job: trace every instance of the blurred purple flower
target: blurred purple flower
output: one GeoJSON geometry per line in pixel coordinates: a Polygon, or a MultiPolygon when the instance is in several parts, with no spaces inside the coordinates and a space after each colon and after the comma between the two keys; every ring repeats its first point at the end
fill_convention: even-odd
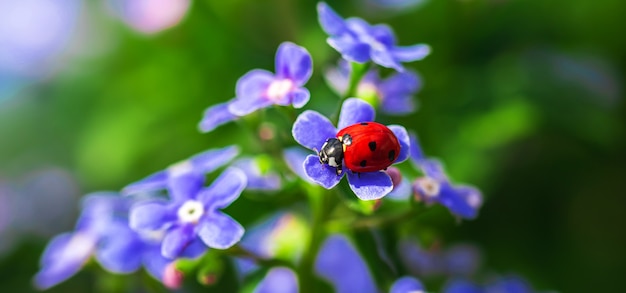
{"type": "Polygon", "coordinates": [[[209,132],[213,130],[219,126],[235,120],[240,116],[238,116],[233,114],[228,110],[229,102],[220,103],[206,109],[203,115],[203,117],[198,126],[199,130],[204,133],[209,132]]]}
{"type": "Polygon", "coordinates": [[[468,244],[457,244],[444,249],[436,245],[434,247],[427,249],[421,247],[417,240],[410,239],[402,239],[398,245],[398,250],[403,256],[401,260],[412,275],[422,277],[439,276],[468,277],[474,274],[480,266],[482,258],[479,249],[472,245],[468,244]]]}
{"type": "Polygon", "coordinates": [[[21,211],[13,214],[12,225],[15,230],[24,234],[32,234],[50,237],[72,227],[77,215],[75,208],[79,200],[78,186],[75,178],[66,170],[55,167],[46,167],[34,171],[28,174],[17,184],[12,202],[12,209],[21,211]]]}
{"type": "MultiPolygon", "coordinates": [[[[347,174],[349,186],[361,200],[372,200],[381,198],[393,190],[393,186],[390,176],[384,171],[362,173],[344,172],[340,176],[336,174],[335,168],[320,163],[317,155],[308,155],[304,162],[304,167],[307,177],[325,188],[330,189],[338,184],[343,176],[347,174]]],[[[338,131],[327,118],[315,111],[307,110],[298,116],[292,128],[292,135],[298,143],[317,153],[328,138],[335,137],[338,131]]],[[[373,107],[360,99],[350,98],[343,103],[337,128],[341,129],[359,122],[373,121],[375,114],[373,107]]],[[[390,125],[389,128],[399,140],[401,147],[396,163],[402,162],[408,158],[409,144],[408,133],[404,127],[397,125],[390,125]]],[[[289,164],[295,165],[297,163],[293,162],[289,164]]]]}
{"type": "Polygon", "coordinates": [[[485,291],[487,293],[530,293],[534,292],[534,291],[528,282],[521,278],[517,276],[505,276],[497,279],[493,282],[487,285],[485,291]]]}
{"type": "Polygon", "coordinates": [[[237,81],[235,98],[229,102],[215,105],[207,109],[199,125],[200,132],[208,132],[221,125],[253,112],[259,109],[268,107],[272,105],[279,105],[283,106],[292,105],[296,108],[301,108],[309,101],[310,93],[304,86],[312,74],[312,58],[306,49],[290,42],[284,42],[278,48],[275,59],[276,75],[266,70],[256,69],[248,72],[237,81]]]}
{"type": "Polygon", "coordinates": [[[472,219],[476,217],[479,209],[482,205],[482,195],[479,190],[473,187],[465,185],[458,185],[454,186],[447,177],[440,162],[436,160],[426,158],[423,153],[415,135],[410,134],[411,144],[411,162],[424,173],[425,177],[417,178],[413,184],[414,191],[417,198],[427,203],[439,203],[448,208],[450,212],[462,218],[468,219],[472,219]]]}
{"type": "Polygon", "coordinates": [[[348,239],[341,235],[336,234],[328,237],[322,245],[319,251],[315,264],[315,271],[318,275],[332,284],[336,293],[350,293],[354,292],[367,293],[375,293],[379,291],[365,262],[359,254],[355,247],[350,243],[348,239]]]}
{"type": "Polygon", "coordinates": [[[259,162],[253,158],[245,157],[247,158],[241,158],[235,161],[232,166],[236,167],[243,171],[247,178],[247,182],[246,189],[251,190],[273,191],[281,189],[281,181],[280,176],[276,173],[272,171],[262,171],[259,165],[259,162]]]}
{"type": "MultiPolygon", "coordinates": [[[[372,69],[361,79],[357,88],[356,96],[367,101],[373,100],[373,104],[380,104],[380,107],[383,112],[390,115],[406,115],[415,112],[417,107],[414,100],[414,95],[422,88],[422,81],[418,74],[410,70],[395,73],[386,79],[381,79],[378,70],[372,69]]],[[[344,95],[348,87],[350,73],[351,69],[348,62],[340,62],[337,67],[326,72],[326,79],[330,85],[339,95],[344,95]]]]}
{"type": "Polygon", "coordinates": [[[226,164],[239,154],[239,148],[236,146],[230,146],[219,149],[213,149],[207,150],[188,159],[173,165],[167,169],[153,174],[141,180],[127,186],[123,189],[122,193],[126,195],[163,189],[168,189],[169,193],[172,198],[187,198],[190,192],[195,192],[201,188],[205,181],[205,174],[209,173],[217,169],[226,164]]]}
{"type": "Polygon", "coordinates": [[[282,267],[276,267],[269,270],[265,277],[261,281],[254,290],[253,293],[295,293],[299,292],[298,282],[296,274],[292,270],[288,268],[282,267]]]}
{"type": "Polygon", "coordinates": [[[464,243],[459,244],[447,248],[444,255],[445,266],[448,274],[452,276],[470,276],[477,272],[481,265],[482,259],[481,251],[475,245],[464,243]]]}
{"type": "Polygon", "coordinates": [[[75,231],[58,235],[51,240],[41,258],[41,268],[34,278],[35,285],[41,289],[47,289],[69,278],[79,271],[87,260],[94,254],[101,265],[109,271],[119,273],[129,273],[135,271],[144,265],[150,274],[160,280],[166,264],[171,261],[160,256],[159,251],[154,249],[154,242],[149,238],[136,234],[128,228],[128,209],[132,202],[130,198],[119,196],[115,193],[100,192],[86,195],[82,203],[82,212],[78,220],[75,231]]]}
{"type": "Polygon", "coordinates": [[[430,52],[430,46],[423,44],[419,44],[411,46],[397,46],[395,36],[391,28],[386,25],[371,25],[365,21],[359,18],[350,18],[345,20],[334,11],[324,2],[320,2],[317,6],[319,21],[323,29],[329,36],[327,40],[328,44],[342,54],[343,59],[353,62],[364,63],[371,60],[375,63],[388,68],[393,68],[399,71],[403,71],[404,69],[401,63],[420,60],[427,56],[430,52]]]}
{"type": "Polygon", "coordinates": [[[442,292],[447,293],[485,293],[484,289],[477,285],[465,280],[454,280],[450,282],[449,282],[442,291],[442,292]]]}
{"type": "Polygon", "coordinates": [[[444,288],[443,292],[446,293],[530,293],[535,292],[527,281],[517,276],[505,276],[497,278],[488,284],[483,286],[475,284],[466,280],[458,279],[450,281],[444,288]]]}
{"type": "Polygon", "coordinates": [[[109,0],[115,13],[126,23],[134,29],[145,34],[153,34],[177,25],[183,18],[189,9],[190,5],[190,0],[109,0]]]}
{"type": "Polygon", "coordinates": [[[420,281],[412,277],[405,276],[395,281],[391,288],[389,292],[392,293],[416,293],[425,292],[425,289],[420,281]]]}
{"type": "Polygon", "coordinates": [[[162,242],[161,251],[162,255],[168,258],[175,258],[181,256],[195,257],[203,253],[209,247],[219,249],[229,248],[240,240],[244,232],[244,228],[229,216],[220,211],[228,206],[239,197],[246,185],[246,177],[243,172],[235,168],[228,168],[207,189],[197,185],[174,185],[170,192],[177,195],[169,202],[162,200],[149,200],[138,203],[131,208],[130,215],[130,227],[137,231],[158,231],[166,228],[166,234],[162,242]]]}
{"type": "Polygon", "coordinates": [[[40,76],[46,74],[52,63],[68,43],[73,32],[80,13],[82,0],[22,0],[18,1],[0,0],[0,45],[0,84],[2,89],[3,72],[8,72],[9,77],[15,75],[26,77],[40,76]]]}
{"type": "Polygon", "coordinates": [[[283,150],[283,158],[291,171],[292,171],[301,178],[311,183],[316,183],[309,178],[306,174],[304,167],[302,163],[306,160],[306,157],[311,153],[299,147],[291,147],[283,150]]]}

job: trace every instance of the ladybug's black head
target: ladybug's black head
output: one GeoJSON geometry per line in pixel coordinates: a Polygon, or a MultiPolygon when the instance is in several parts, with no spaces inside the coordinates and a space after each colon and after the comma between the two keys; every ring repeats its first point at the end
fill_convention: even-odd
{"type": "Polygon", "coordinates": [[[341,168],[343,157],[343,143],[336,138],[329,138],[323,145],[319,153],[319,157],[320,163],[326,164],[332,167],[341,168]]]}

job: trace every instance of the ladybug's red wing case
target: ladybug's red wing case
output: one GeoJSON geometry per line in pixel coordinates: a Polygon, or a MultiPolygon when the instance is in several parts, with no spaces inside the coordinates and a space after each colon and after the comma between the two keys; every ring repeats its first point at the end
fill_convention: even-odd
{"type": "Polygon", "coordinates": [[[345,167],[354,172],[372,172],[385,169],[391,165],[397,158],[400,152],[400,145],[395,135],[390,129],[383,125],[375,122],[362,122],[346,127],[338,132],[337,137],[345,143],[344,157],[345,167]],[[351,139],[351,141],[346,141],[346,138],[351,139]]]}

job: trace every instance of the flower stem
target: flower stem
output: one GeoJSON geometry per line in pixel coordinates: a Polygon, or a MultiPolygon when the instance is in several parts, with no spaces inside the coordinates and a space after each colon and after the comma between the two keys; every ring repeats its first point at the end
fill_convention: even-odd
{"type": "Polygon", "coordinates": [[[401,214],[384,215],[367,217],[360,218],[355,220],[351,223],[351,227],[356,230],[372,228],[376,227],[378,228],[387,226],[408,220],[412,219],[418,214],[419,210],[418,208],[412,208],[407,211],[401,214]]]}
{"type": "Polygon", "coordinates": [[[313,219],[309,244],[304,254],[301,262],[299,266],[300,278],[300,288],[302,293],[316,292],[314,284],[314,278],[315,280],[313,269],[315,258],[322,243],[325,236],[325,223],[336,202],[336,198],[334,194],[330,194],[323,192],[319,192],[319,188],[309,190],[308,192],[312,215],[313,219]]]}
{"type": "Polygon", "coordinates": [[[341,106],[344,100],[351,97],[355,97],[357,93],[358,86],[361,80],[366,73],[369,67],[369,63],[361,63],[351,62],[350,64],[351,68],[348,86],[343,96],[339,99],[339,104],[335,113],[331,116],[331,120],[336,123],[339,118],[339,114],[341,110],[341,106]]]}
{"type": "Polygon", "coordinates": [[[270,267],[281,266],[287,267],[293,269],[294,269],[294,265],[291,263],[285,260],[274,258],[266,258],[246,249],[239,245],[236,245],[228,249],[224,252],[229,255],[253,260],[256,263],[262,266],[270,267]]]}
{"type": "Polygon", "coordinates": [[[351,65],[351,70],[348,87],[342,98],[344,100],[350,97],[356,96],[359,83],[367,71],[370,63],[363,63],[351,62],[350,67],[351,65]]]}

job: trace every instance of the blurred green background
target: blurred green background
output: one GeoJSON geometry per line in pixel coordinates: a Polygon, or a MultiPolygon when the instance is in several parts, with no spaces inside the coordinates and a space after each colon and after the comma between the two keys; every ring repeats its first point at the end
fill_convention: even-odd
{"type": "MultiPolygon", "coordinates": [[[[407,65],[422,74],[424,87],[417,97],[421,107],[416,114],[398,118],[381,116],[382,120],[400,123],[417,132],[425,152],[443,160],[453,180],[478,186],[487,198],[477,220],[457,222],[444,212],[427,219],[432,230],[448,242],[473,242],[483,250],[486,268],[498,273],[515,273],[528,279],[535,289],[569,292],[626,292],[623,276],[626,271],[626,197],[623,184],[626,179],[626,108],[623,100],[626,62],[626,42],[623,18],[626,2],[617,0],[588,1],[584,0],[556,1],[474,0],[458,1],[428,0],[410,9],[395,12],[354,1],[328,1],[343,16],[360,16],[372,23],[387,23],[393,27],[401,45],[429,43],[434,52],[424,60],[407,65]]],[[[240,136],[240,127],[233,122],[205,135],[198,132],[197,125],[206,107],[233,98],[236,79],[252,68],[272,69],[276,47],[285,40],[307,47],[314,59],[314,75],[307,86],[313,94],[308,108],[330,113],[336,103],[322,76],[324,69],[335,64],[338,54],[325,44],[325,36],[318,24],[314,1],[266,0],[194,0],[179,24],[159,32],[141,33],[103,1],[83,1],[67,43],[47,62],[35,64],[33,73],[17,75],[0,70],[0,283],[7,292],[32,292],[31,278],[38,268],[38,259],[50,236],[71,229],[77,213],[76,201],[80,195],[97,190],[114,190],[204,149],[238,143],[247,151],[259,152],[240,136]]],[[[50,292],[84,291],[95,276],[85,271],[50,292]]],[[[254,207],[245,200],[230,213],[236,218],[254,207]]]]}

